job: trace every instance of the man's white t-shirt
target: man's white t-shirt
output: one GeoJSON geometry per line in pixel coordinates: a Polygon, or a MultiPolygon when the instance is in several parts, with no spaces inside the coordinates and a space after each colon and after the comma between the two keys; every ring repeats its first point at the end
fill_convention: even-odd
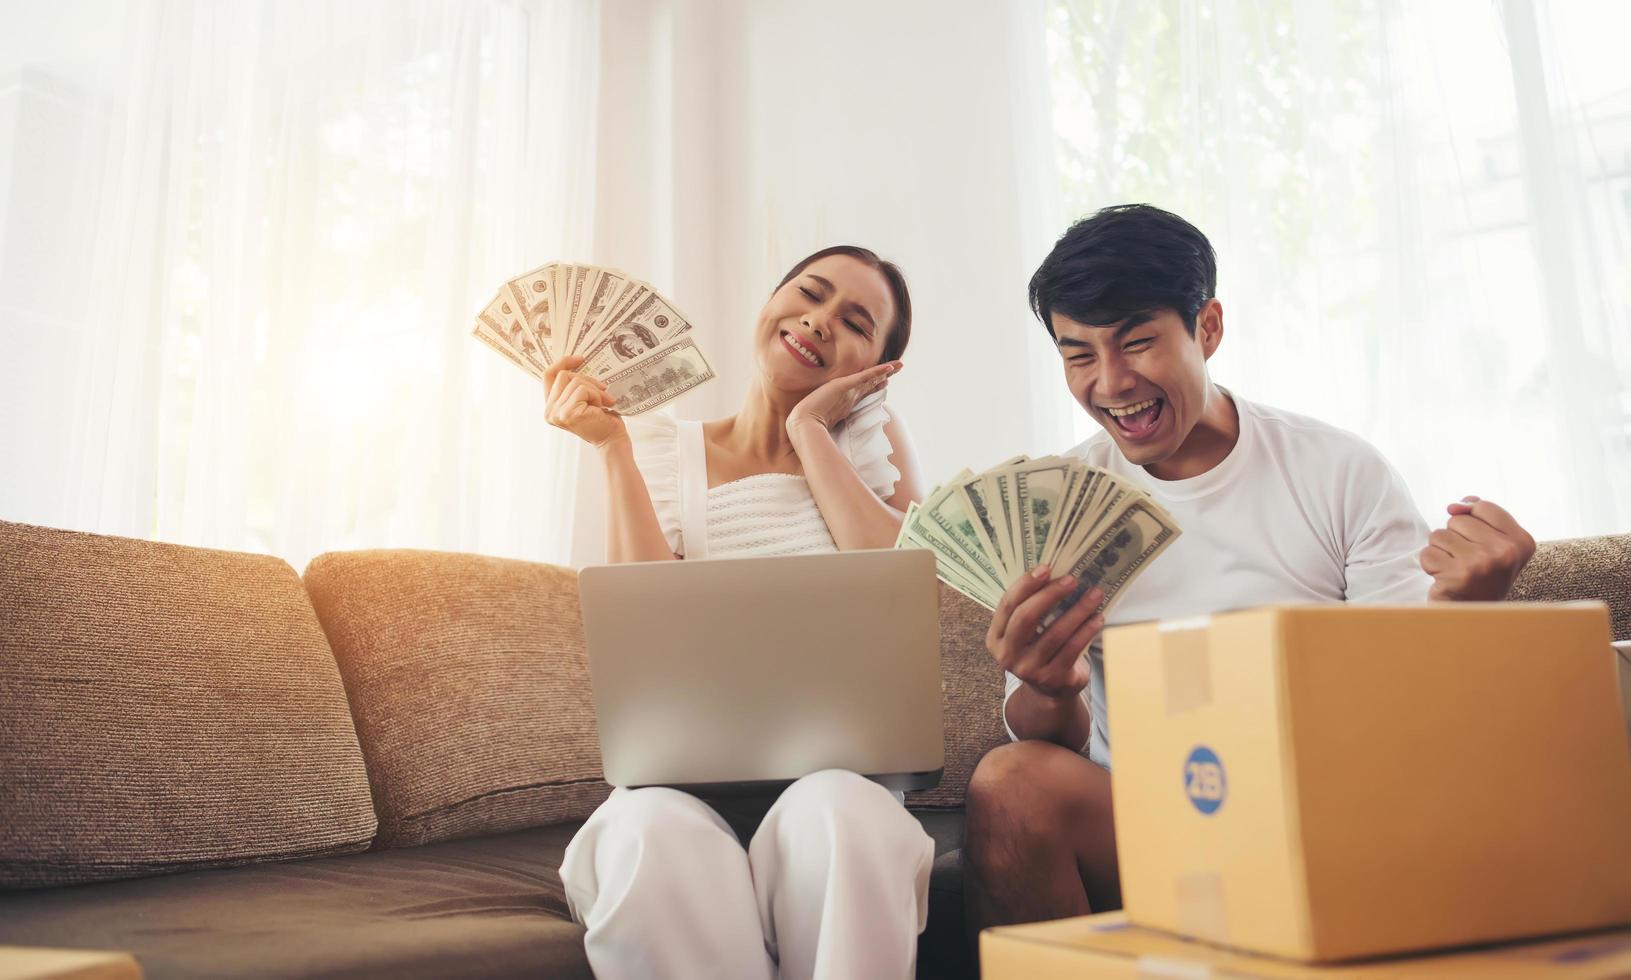
{"type": "MultiPolygon", "coordinates": [[[[1189,479],[1163,482],[1127,460],[1108,433],[1101,432],[1072,450],[1072,454],[1145,488],[1178,522],[1183,533],[1129,585],[1107,617],[1107,626],[1198,615],[1268,604],[1343,601],[1368,603],[1425,601],[1432,581],[1417,563],[1430,531],[1397,473],[1373,447],[1355,435],[1310,418],[1264,406],[1230,395],[1239,415],[1239,439],[1227,457],[1209,471],[1189,479]]],[[[1089,649],[1093,672],[1087,695],[1093,721],[1088,757],[1107,769],[1110,765],[1102,647],[1096,640],[1089,649]]],[[[1021,682],[1010,673],[1006,690],[1010,696],[1021,682]]]]}

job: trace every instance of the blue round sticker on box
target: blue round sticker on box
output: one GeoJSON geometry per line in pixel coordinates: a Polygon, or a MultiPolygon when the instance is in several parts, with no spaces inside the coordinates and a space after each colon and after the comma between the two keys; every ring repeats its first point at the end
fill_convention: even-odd
{"type": "Polygon", "coordinates": [[[1204,815],[1210,815],[1216,812],[1224,802],[1227,789],[1223,765],[1215,752],[1203,745],[1194,748],[1187,758],[1184,769],[1184,783],[1186,795],[1198,811],[1204,815]]]}

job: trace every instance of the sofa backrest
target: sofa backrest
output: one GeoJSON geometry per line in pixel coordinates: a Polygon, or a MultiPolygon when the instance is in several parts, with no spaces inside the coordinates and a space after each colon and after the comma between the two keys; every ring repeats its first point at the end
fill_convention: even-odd
{"type": "MultiPolygon", "coordinates": [[[[0,889],[58,884],[247,862],[291,859],[516,829],[582,818],[605,798],[572,569],[463,554],[369,550],[319,556],[301,581],[280,559],[0,523],[0,889]]],[[[944,585],[940,597],[947,770],[937,789],[908,795],[915,807],[957,807],[979,757],[1007,739],[1000,719],[1002,675],[983,647],[990,613],[944,585]]],[[[1631,534],[1544,543],[1515,588],[1513,599],[1607,601],[1616,638],[1631,639],[1631,534]]]]}
{"type": "MultiPolygon", "coordinates": [[[[324,553],[305,570],[306,585],[341,669],[367,765],[380,826],[376,847],[404,846],[585,818],[611,791],[603,781],[578,601],[576,571],[562,567],[464,554],[406,550],[324,553]]],[[[913,806],[959,807],[972,768],[984,751],[1006,739],[1000,717],[1001,673],[982,645],[989,620],[983,608],[942,585],[941,602],[946,771],[939,788],[908,796],[913,806]]]]}
{"type": "Polygon", "coordinates": [[[1602,601],[1609,606],[1612,634],[1615,640],[1631,640],[1631,533],[1542,542],[1515,584],[1508,598],[1514,601],[1567,601],[1590,600],[1602,601]]]}
{"type": "Polygon", "coordinates": [[[465,554],[404,550],[380,550],[322,554],[309,564],[304,579],[344,677],[380,820],[378,847],[401,846],[585,818],[610,792],[602,780],[574,571],[555,566],[465,554]]]}
{"type": "Polygon", "coordinates": [[[939,785],[933,789],[907,795],[908,804],[917,808],[960,808],[975,765],[990,749],[1008,741],[1001,713],[1003,698],[1003,673],[983,644],[992,619],[990,611],[943,583],[939,583],[945,770],[939,785]]]}
{"type": "Polygon", "coordinates": [[[365,849],[376,830],[367,777],[336,664],[299,579],[287,564],[274,558],[62,531],[0,521],[0,889],[53,885],[242,863],[302,858],[365,849]]]}

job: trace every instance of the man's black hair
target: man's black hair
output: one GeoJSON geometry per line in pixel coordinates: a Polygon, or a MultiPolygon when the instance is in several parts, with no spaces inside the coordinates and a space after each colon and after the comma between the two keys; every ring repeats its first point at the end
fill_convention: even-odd
{"type": "Polygon", "coordinates": [[[1169,308],[1177,312],[1193,337],[1199,311],[1216,293],[1216,256],[1206,236],[1182,217],[1144,203],[1108,207],[1075,223],[1062,235],[1029,282],[1030,307],[1053,336],[1052,315],[1056,312],[1082,324],[1095,326],[1116,325],[1133,315],[1169,308]]]}

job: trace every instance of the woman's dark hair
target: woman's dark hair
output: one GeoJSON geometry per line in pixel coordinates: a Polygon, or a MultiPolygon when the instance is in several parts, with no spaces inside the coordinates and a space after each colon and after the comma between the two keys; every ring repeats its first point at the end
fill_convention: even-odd
{"type": "Polygon", "coordinates": [[[1144,203],[1108,207],[1072,225],[1056,243],[1029,282],[1029,296],[1031,308],[1053,336],[1052,315],[1057,312],[1081,324],[1097,326],[1114,325],[1136,314],[1169,307],[1178,313],[1193,336],[1199,311],[1216,294],[1216,253],[1203,233],[1179,216],[1144,203]]]}
{"type": "Polygon", "coordinates": [[[869,249],[851,245],[836,245],[819,250],[796,263],[777,285],[777,290],[798,276],[812,263],[831,255],[844,255],[855,259],[880,272],[888,285],[895,307],[894,323],[890,327],[879,364],[902,357],[909,341],[912,316],[910,296],[903,272],[893,263],[885,260],[869,249]]]}

